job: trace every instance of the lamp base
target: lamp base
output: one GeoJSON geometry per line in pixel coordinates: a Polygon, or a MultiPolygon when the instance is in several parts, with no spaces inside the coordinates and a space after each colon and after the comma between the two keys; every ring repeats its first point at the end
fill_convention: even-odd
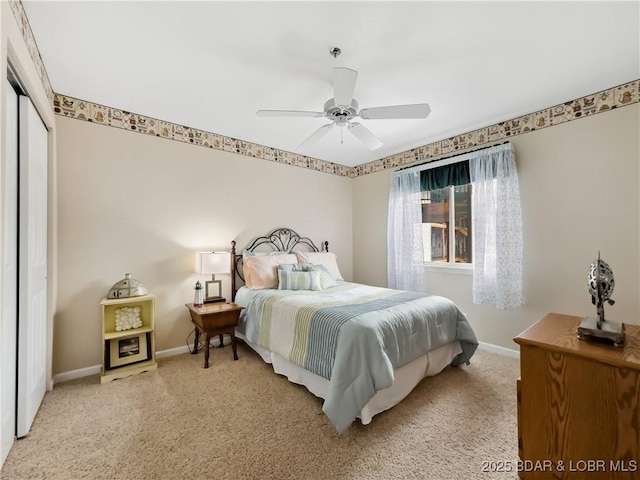
{"type": "Polygon", "coordinates": [[[204,302],[205,304],[210,303],[225,302],[226,300],[225,298],[218,296],[214,297],[209,297],[204,299],[204,302]]]}
{"type": "Polygon", "coordinates": [[[578,338],[582,340],[593,340],[612,344],[616,347],[623,347],[625,340],[625,327],[623,323],[617,323],[609,321],[603,321],[599,329],[597,325],[598,319],[595,317],[585,317],[577,329],[578,338]]]}

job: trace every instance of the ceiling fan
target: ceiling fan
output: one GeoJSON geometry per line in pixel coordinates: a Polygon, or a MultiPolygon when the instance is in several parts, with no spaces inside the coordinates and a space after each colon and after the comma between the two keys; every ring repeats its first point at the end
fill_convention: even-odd
{"type": "MultiPolygon", "coordinates": [[[[353,121],[357,117],[367,120],[382,119],[426,119],[431,110],[428,104],[424,103],[420,104],[398,105],[359,109],[359,104],[353,97],[358,72],[347,67],[334,67],[333,72],[333,97],[326,101],[322,111],[270,110],[258,110],[256,115],[266,117],[296,117],[327,118],[332,123],[324,124],[297,146],[300,147],[309,147],[314,145],[331,130],[336,127],[344,128],[371,150],[379,149],[384,143],[361,123],[353,121]]],[[[340,52],[336,46],[330,52],[335,58],[340,52]]]]}

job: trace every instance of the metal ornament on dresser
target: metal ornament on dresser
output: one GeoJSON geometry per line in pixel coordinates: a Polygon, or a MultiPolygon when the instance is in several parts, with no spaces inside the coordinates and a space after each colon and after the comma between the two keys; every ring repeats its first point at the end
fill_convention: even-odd
{"type": "Polygon", "coordinates": [[[625,340],[625,327],[623,323],[612,322],[605,319],[604,308],[605,301],[612,306],[615,302],[611,297],[615,284],[613,272],[610,266],[600,258],[600,252],[598,252],[598,257],[590,266],[587,276],[588,289],[591,295],[592,302],[596,307],[597,317],[585,317],[582,321],[577,330],[578,337],[582,340],[594,340],[612,344],[616,347],[623,347],[625,340]]]}

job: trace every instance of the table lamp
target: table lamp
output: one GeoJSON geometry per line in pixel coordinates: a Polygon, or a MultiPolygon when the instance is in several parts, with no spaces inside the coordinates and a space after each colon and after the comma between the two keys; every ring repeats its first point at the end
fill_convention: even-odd
{"type": "Polygon", "coordinates": [[[223,302],[226,299],[221,296],[222,292],[221,280],[215,280],[215,274],[229,274],[231,271],[231,256],[229,252],[197,252],[196,257],[196,272],[200,274],[212,274],[212,281],[205,281],[205,294],[204,303],[223,302]],[[218,284],[218,295],[214,296],[210,296],[210,284],[218,284]]]}

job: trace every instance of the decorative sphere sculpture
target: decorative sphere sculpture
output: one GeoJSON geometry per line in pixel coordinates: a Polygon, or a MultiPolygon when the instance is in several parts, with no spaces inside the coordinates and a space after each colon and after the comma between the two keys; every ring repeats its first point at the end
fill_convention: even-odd
{"type": "Polygon", "coordinates": [[[612,322],[605,319],[604,305],[607,303],[612,306],[615,302],[611,297],[615,284],[613,272],[610,266],[600,258],[600,252],[598,252],[598,257],[590,266],[587,275],[588,290],[591,296],[592,303],[596,306],[597,317],[585,317],[578,327],[577,332],[578,337],[582,340],[587,339],[596,339],[600,341],[612,342],[615,347],[623,347],[625,343],[625,327],[623,323],[612,322]]]}
{"type": "Polygon", "coordinates": [[[589,292],[593,298],[604,302],[610,299],[614,289],[615,284],[613,272],[609,265],[598,257],[590,266],[587,276],[588,286],[589,292]]]}

